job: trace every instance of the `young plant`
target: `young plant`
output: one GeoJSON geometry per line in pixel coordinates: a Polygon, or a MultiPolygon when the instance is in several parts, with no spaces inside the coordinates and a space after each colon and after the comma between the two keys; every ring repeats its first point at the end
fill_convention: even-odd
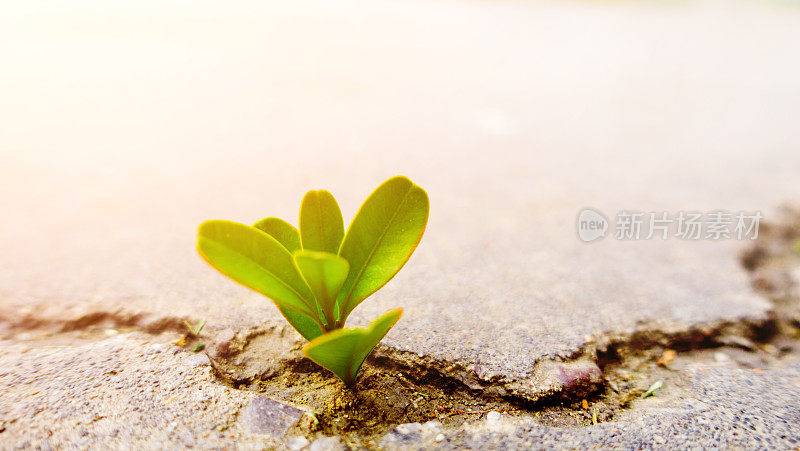
{"type": "Polygon", "coordinates": [[[385,181],[365,200],[345,232],[343,219],[338,203],[327,190],[310,191],[303,197],[300,208],[299,231],[286,221],[273,217],[264,218],[252,226],[224,220],[205,221],[199,226],[197,247],[201,256],[212,266],[235,281],[262,294],[273,301],[283,316],[309,342],[302,350],[310,359],[333,372],[348,385],[354,384],[357,373],[367,356],[400,318],[403,309],[392,310],[380,316],[365,328],[344,328],[347,318],[358,305],[392,279],[408,260],[422,238],[428,220],[429,204],[427,193],[404,176],[396,176],[385,181]]]}

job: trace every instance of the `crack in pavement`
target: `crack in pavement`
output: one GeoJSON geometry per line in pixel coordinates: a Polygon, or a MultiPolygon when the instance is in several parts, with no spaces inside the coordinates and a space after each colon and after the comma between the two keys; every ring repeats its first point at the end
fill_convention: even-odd
{"type": "MultiPolygon", "coordinates": [[[[625,410],[635,407],[644,391],[654,380],[664,380],[675,397],[688,386],[685,374],[689,366],[729,363],[739,368],[762,370],[797,358],[798,315],[797,270],[800,215],[790,210],[785,221],[762,226],[762,238],[742,254],[742,264],[750,273],[754,289],[772,301],[775,307],[764,317],[721,321],[710,324],[696,324],[689,328],[655,322],[642,323],[634,333],[621,335],[607,334],[596,338],[573,354],[561,359],[540,360],[528,378],[511,380],[495,375],[486,377],[480,366],[440,360],[380,345],[366,365],[355,391],[343,390],[337,380],[305,359],[299,351],[302,341],[286,326],[258,327],[247,331],[211,330],[202,337],[208,344],[208,354],[218,379],[232,387],[258,391],[288,403],[305,407],[318,421],[298,431],[310,438],[318,434],[343,436],[351,445],[377,446],[379,438],[398,424],[436,419],[452,431],[493,411],[520,418],[533,418],[545,426],[577,427],[613,421],[625,410]],[[668,361],[662,361],[670,352],[674,356],[668,361]]],[[[127,328],[152,334],[187,331],[186,318],[141,313],[98,311],[65,320],[37,317],[31,314],[18,318],[0,317],[6,337],[37,331],[53,335],[127,328]]]]}
{"type": "Polygon", "coordinates": [[[545,424],[570,427],[612,421],[625,410],[633,407],[652,382],[666,380],[673,390],[687,389],[686,370],[691,366],[729,362],[736,367],[760,371],[787,361],[796,361],[800,354],[798,321],[786,312],[795,312],[800,301],[785,294],[796,292],[792,279],[785,276],[798,262],[792,259],[792,247],[785,244],[800,237],[792,214],[785,222],[764,227],[762,240],[743,254],[742,263],[752,274],[754,288],[777,305],[763,317],[721,321],[689,327],[674,327],[656,322],[643,323],[631,334],[619,335],[608,334],[598,338],[567,358],[539,361],[531,376],[523,380],[507,380],[498,376],[483,379],[478,365],[469,368],[458,362],[441,361],[413,353],[380,346],[370,358],[355,392],[345,391],[323,371],[311,365],[297,352],[293,356],[273,356],[273,364],[259,370],[248,368],[249,364],[264,360],[264,345],[255,344],[256,351],[246,355],[252,339],[265,339],[267,332],[251,333],[237,345],[238,351],[218,362],[222,368],[219,379],[236,387],[258,390],[290,403],[310,406],[321,421],[320,429],[324,434],[344,436],[353,445],[377,445],[376,440],[394,425],[411,421],[421,422],[431,418],[440,419],[446,426],[454,427],[490,411],[507,412],[515,416],[535,416],[545,424]],[[391,403],[383,403],[369,393],[401,392],[405,388],[420,396],[412,405],[402,398],[400,411],[391,403]],[[768,284],[759,269],[770,266],[772,279],[768,284]],[[315,393],[314,398],[327,402],[312,402],[307,393],[315,393]],[[753,254],[760,256],[754,264],[753,254]]]}

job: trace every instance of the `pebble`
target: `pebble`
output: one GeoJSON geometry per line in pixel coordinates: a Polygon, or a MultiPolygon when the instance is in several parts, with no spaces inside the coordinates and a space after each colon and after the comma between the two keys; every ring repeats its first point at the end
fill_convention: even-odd
{"type": "Polygon", "coordinates": [[[439,421],[431,420],[421,425],[420,431],[424,437],[426,437],[437,434],[441,431],[442,425],[439,421]]]}
{"type": "Polygon", "coordinates": [[[486,421],[489,423],[495,423],[499,422],[501,418],[501,414],[496,411],[492,411],[488,413],[486,417],[486,421]]]}
{"type": "Polygon", "coordinates": [[[286,446],[289,450],[296,451],[300,450],[307,446],[310,442],[305,437],[299,436],[301,437],[293,437],[287,440],[285,443],[286,446]]]}
{"type": "Polygon", "coordinates": [[[721,352],[715,352],[714,355],[714,360],[717,362],[726,362],[730,361],[730,357],[729,357],[725,354],[721,352]]]}
{"type": "MultiPolygon", "coordinates": [[[[438,437],[441,433],[442,424],[434,419],[423,424],[419,423],[406,423],[398,425],[390,430],[383,438],[384,443],[406,444],[419,443],[430,437],[438,437]]],[[[442,435],[442,440],[445,438],[442,435]]]]}
{"type": "Polygon", "coordinates": [[[309,446],[308,451],[337,451],[346,449],[346,447],[342,441],[339,437],[331,436],[333,437],[326,437],[320,438],[316,440],[309,446]]]}
{"type": "Polygon", "coordinates": [[[385,448],[390,446],[390,444],[409,444],[419,442],[422,437],[421,431],[422,429],[422,424],[418,423],[407,423],[398,425],[390,430],[383,438],[380,448],[385,448]]]}
{"type": "Polygon", "coordinates": [[[404,423],[406,424],[401,424],[395,427],[395,432],[402,436],[409,436],[420,433],[422,429],[422,424],[418,423],[404,423]]]}
{"type": "Polygon", "coordinates": [[[585,396],[594,391],[603,383],[603,374],[599,367],[592,361],[585,359],[569,362],[556,362],[543,366],[541,370],[540,377],[549,386],[554,387],[564,395],[570,395],[574,397],[580,397],[585,396]]]}
{"type": "Polygon", "coordinates": [[[246,408],[242,411],[241,420],[248,428],[252,432],[258,434],[268,434],[274,437],[279,437],[284,435],[288,429],[295,425],[302,416],[303,411],[294,407],[275,401],[265,396],[258,396],[251,401],[246,408]]]}

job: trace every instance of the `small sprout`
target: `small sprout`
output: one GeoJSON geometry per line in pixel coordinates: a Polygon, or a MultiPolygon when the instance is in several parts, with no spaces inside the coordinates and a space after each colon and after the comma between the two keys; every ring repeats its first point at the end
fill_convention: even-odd
{"type": "Polygon", "coordinates": [[[191,337],[195,337],[199,336],[202,330],[206,323],[206,320],[199,322],[197,326],[193,326],[188,322],[184,320],[183,323],[186,328],[188,332],[185,334],[191,337]]]}
{"type": "Polygon", "coordinates": [[[656,391],[660,390],[663,386],[663,382],[660,380],[655,382],[649,387],[647,391],[642,394],[641,398],[646,398],[654,395],[656,391]]]}
{"type": "MultiPolygon", "coordinates": [[[[206,320],[201,321],[197,326],[192,326],[191,324],[184,320],[183,323],[187,330],[181,337],[171,342],[173,344],[179,347],[185,346],[190,338],[195,338],[199,336],[202,330],[206,323],[206,320]]],[[[205,345],[197,345],[199,346],[203,346],[199,349],[195,348],[194,352],[198,352],[203,349],[205,345]]]]}
{"type": "Polygon", "coordinates": [[[193,352],[198,352],[202,351],[205,347],[205,344],[202,343],[197,345],[193,348],[193,352]]]}
{"type": "Polygon", "coordinates": [[[199,336],[202,330],[206,323],[206,320],[204,320],[200,323],[199,323],[193,333],[195,336],[199,336]]]}
{"type": "Polygon", "coordinates": [[[597,415],[597,411],[596,407],[594,407],[592,413],[592,421],[593,425],[597,425],[598,423],[597,415]]]}
{"type": "Polygon", "coordinates": [[[210,265],[237,282],[262,294],[273,301],[282,315],[309,343],[302,348],[306,356],[334,373],[348,385],[352,385],[362,364],[378,343],[400,318],[403,309],[394,309],[380,316],[365,328],[344,328],[347,318],[358,305],[392,279],[408,260],[421,240],[428,220],[429,202],[426,192],[406,177],[396,176],[384,182],[368,196],[345,231],[341,210],[335,198],[327,190],[309,191],[301,201],[298,230],[284,220],[273,217],[264,218],[252,226],[224,220],[206,221],[199,226],[197,248],[199,253],[210,265]]]}

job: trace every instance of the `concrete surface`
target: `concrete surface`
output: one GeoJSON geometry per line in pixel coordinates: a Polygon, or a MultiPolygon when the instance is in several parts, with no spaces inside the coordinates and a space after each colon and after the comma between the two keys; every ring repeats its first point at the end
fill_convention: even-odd
{"type": "Polygon", "coordinates": [[[800,414],[796,408],[799,367],[796,363],[765,374],[740,369],[710,368],[695,367],[691,373],[693,388],[679,400],[674,397],[657,397],[641,400],[638,407],[617,421],[584,428],[561,428],[541,425],[534,422],[510,418],[495,412],[464,426],[460,431],[449,431],[441,436],[429,435],[406,436],[404,440],[395,438],[382,442],[386,449],[534,449],[549,448],[572,449],[692,449],[725,448],[758,449],[795,449],[800,441],[800,434],[796,427],[800,414]]]}
{"type": "Polygon", "coordinates": [[[281,321],[273,305],[211,270],[194,252],[195,228],[203,219],[220,218],[250,222],[272,214],[294,221],[305,189],[327,188],[338,197],[347,222],[363,199],[383,178],[403,173],[428,190],[432,204],[429,228],[418,251],[398,277],[354,312],[353,324],[362,323],[393,307],[404,307],[405,315],[383,343],[391,347],[470,367],[479,363],[487,378],[525,379],[539,359],[574,353],[593,337],[651,327],[678,330],[695,324],[763,316],[770,304],[753,293],[736,256],[748,244],[735,241],[618,241],[610,237],[588,245],[577,239],[573,223],[581,207],[592,206],[612,217],[618,210],[762,210],[768,219],[778,205],[794,199],[799,184],[800,100],[800,9],[778,2],[607,3],[399,1],[349,2],[246,3],[234,6],[220,3],[11,3],[0,6],[0,93],[0,206],[0,317],[5,328],[58,324],[96,312],[146,313],[152,317],[207,319],[209,331],[236,330],[281,321]]]}
{"type": "Polygon", "coordinates": [[[265,436],[252,434],[240,423],[235,421],[237,413],[255,394],[228,388],[215,382],[208,365],[196,365],[192,361],[195,354],[184,352],[174,353],[178,348],[154,341],[153,337],[142,334],[121,334],[114,337],[83,342],[75,341],[34,346],[23,343],[4,342],[0,348],[3,365],[2,375],[3,396],[0,405],[2,419],[2,448],[37,449],[63,448],[67,444],[76,448],[101,447],[153,449],[167,445],[185,447],[220,447],[235,440],[243,447],[257,447],[265,442],[265,436]]]}

